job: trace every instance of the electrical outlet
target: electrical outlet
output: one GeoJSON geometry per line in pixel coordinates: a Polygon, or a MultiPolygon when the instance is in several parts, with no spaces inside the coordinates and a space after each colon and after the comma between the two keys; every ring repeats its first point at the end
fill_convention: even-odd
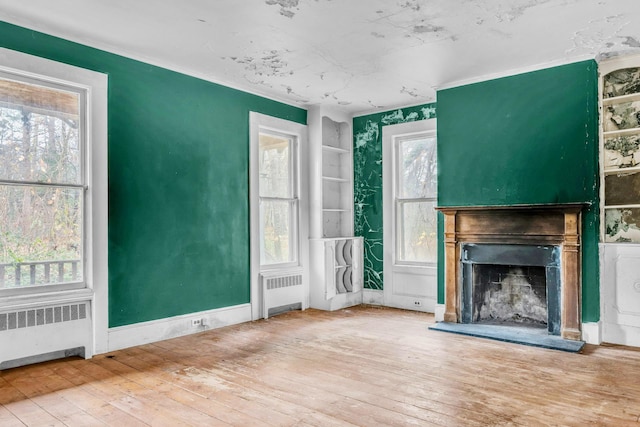
{"type": "Polygon", "coordinates": [[[198,327],[203,326],[203,319],[199,318],[197,319],[192,319],[191,323],[192,327],[198,327]]]}
{"type": "Polygon", "coordinates": [[[414,301],[414,305],[416,306],[420,306],[422,305],[421,301],[414,301]]]}

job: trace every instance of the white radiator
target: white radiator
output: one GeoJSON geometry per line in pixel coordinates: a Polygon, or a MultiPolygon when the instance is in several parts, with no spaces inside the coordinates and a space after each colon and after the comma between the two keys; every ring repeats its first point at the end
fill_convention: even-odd
{"type": "Polygon", "coordinates": [[[90,301],[12,310],[0,312],[0,370],[14,367],[64,357],[73,356],[92,357],[92,329],[90,301]]]}
{"type": "Polygon", "coordinates": [[[295,269],[261,273],[262,295],[262,315],[266,319],[273,314],[291,310],[296,308],[305,309],[305,293],[303,283],[303,273],[302,269],[295,269]]]}

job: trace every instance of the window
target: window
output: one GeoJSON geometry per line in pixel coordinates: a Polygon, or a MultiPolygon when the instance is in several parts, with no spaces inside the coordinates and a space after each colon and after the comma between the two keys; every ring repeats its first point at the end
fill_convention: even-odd
{"type": "Polygon", "coordinates": [[[249,168],[250,246],[251,284],[250,295],[252,320],[264,317],[264,294],[262,290],[262,274],[301,274],[306,277],[308,269],[305,262],[308,258],[308,225],[309,203],[306,197],[308,185],[307,142],[307,130],[305,125],[250,111],[249,120],[249,145],[250,149],[249,168]]]}
{"type": "Polygon", "coordinates": [[[86,99],[84,90],[4,72],[0,76],[0,289],[5,290],[32,287],[81,287],[84,279],[85,169],[85,118],[84,111],[86,99]]]}
{"type": "Polygon", "coordinates": [[[297,226],[298,212],[296,154],[296,141],[294,137],[274,132],[261,131],[259,135],[259,193],[260,215],[260,262],[262,266],[278,264],[296,263],[298,259],[297,243],[298,239],[297,226]]]}
{"type": "Polygon", "coordinates": [[[436,140],[434,132],[394,137],[394,191],[396,263],[403,264],[426,263],[435,263],[437,259],[437,216],[435,211],[437,191],[436,148],[436,140]]]}

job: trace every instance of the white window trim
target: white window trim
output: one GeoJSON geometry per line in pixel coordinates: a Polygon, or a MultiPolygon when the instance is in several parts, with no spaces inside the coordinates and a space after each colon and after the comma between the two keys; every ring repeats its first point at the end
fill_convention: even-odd
{"type": "Polygon", "coordinates": [[[85,200],[85,277],[86,287],[79,289],[56,291],[46,291],[12,296],[0,297],[0,310],[6,311],[18,308],[49,304],[57,304],[85,300],[92,301],[90,314],[93,321],[94,339],[91,354],[99,353],[108,351],[108,200],[107,145],[108,140],[107,121],[107,98],[108,76],[104,74],[7,49],[0,48],[0,70],[7,72],[67,86],[72,86],[86,90],[86,153],[84,157],[86,162],[86,183],[88,187],[85,200]]]}
{"type": "MultiPolygon", "coordinates": [[[[436,137],[436,119],[424,120],[393,125],[383,127],[383,217],[388,218],[389,222],[385,221],[383,234],[384,248],[383,262],[385,271],[390,271],[389,267],[396,269],[401,268],[407,271],[419,271],[425,269],[437,269],[437,262],[410,262],[397,260],[397,235],[396,219],[397,215],[396,200],[397,183],[398,179],[397,162],[398,150],[396,141],[401,138],[422,135],[436,137]]],[[[411,199],[418,201],[422,199],[411,199]]]]}
{"type": "Polygon", "coordinates": [[[249,120],[249,151],[249,197],[250,219],[250,301],[253,321],[262,318],[262,304],[260,288],[260,272],[266,272],[272,273],[279,270],[303,269],[303,283],[308,283],[308,272],[309,200],[307,130],[307,126],[297,123],[250,111],[249,120]],[[259,135],[261,131],[272,132],[278,134],[290,135],[296,138],[297,171],[298,175],[295,192],[298,196],[298,215],[297,246],[298,258],[296,262],[261,266],[260,259],[260,233],[256,231],[260,229],[259,200],[259,177],[258,173],[259,159],[259,135]]]}

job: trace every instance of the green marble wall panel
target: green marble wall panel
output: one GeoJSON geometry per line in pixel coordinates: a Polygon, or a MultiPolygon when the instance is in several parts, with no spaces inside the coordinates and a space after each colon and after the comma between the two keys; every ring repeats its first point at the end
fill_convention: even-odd
{"type": "Polygon", "coordinates": [[[436,117],[436,104],[432,103],[363,116],[355,117],[353,121],[354,139],[354,235],[364,237],[364,288],[382,290],[384,285],[383,276],[383,249],[382,184],[382,130],[384,126],[434,118],[436,117]]]}

